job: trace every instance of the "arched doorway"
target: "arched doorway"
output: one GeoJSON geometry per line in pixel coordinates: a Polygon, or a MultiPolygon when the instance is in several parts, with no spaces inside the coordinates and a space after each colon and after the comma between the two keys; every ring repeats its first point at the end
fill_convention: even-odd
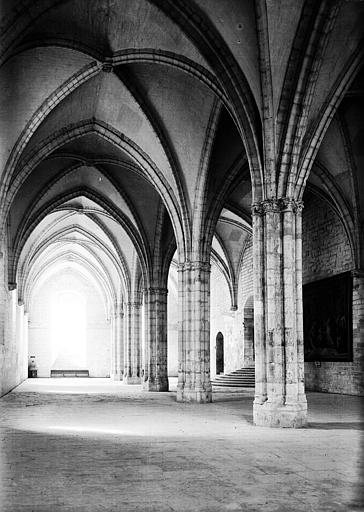
{"type": "Polygon", "coordinates": [[[222,333],[220,332],[219,331],[216,337],[216,374],[219,374],[224,373],[224,337],[222,333]]]}

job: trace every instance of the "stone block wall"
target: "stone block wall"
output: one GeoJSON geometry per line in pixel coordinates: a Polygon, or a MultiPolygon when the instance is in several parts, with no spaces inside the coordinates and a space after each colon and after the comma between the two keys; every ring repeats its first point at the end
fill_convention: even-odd
{"type": "Polygon", "coordinates": [[[6,254],[4,247],[0,247],[0,396],[2,396],[21,383],[27,376],[27,340],[25,335],[26,331],[24,324],[26,321],[24,314],[24,307],[18,305],[17,290],[8,291],[5,268],[6,254]]]}
{"type": "Polygon", "coordinates": [[[167,320],[168,324],[167,339],[168,346],[167,349],[168,371],[168,375],[175,378],[178,374],[178,277],[177,268],[171,264],[169,275],[168,284],[167,307],[167,320]]]}
{"type": "Polygon", "coordinates": [[[211,376],[214,377],[216,373],[216,336],[220,331],[224,338],[224,374],[242,367],[243,357],[243,348],[241,335],[239,335],[240,311],[231,311],[231,300],[228,286],[225,277],[214,263],[211,267],[211,290],[210,305],[211,309],[210,316],[210,360],[211,376]]]}
{"type": "MultiPolygon", "coordinates": [[[[327,203],[315,196],[306,194],[305,207],[303,211],[303,284],[316,281],[325,278],[353,269],[354,265],[351,248],[343,224],[336,213],[327,203]]],[[[364,394],[362,373],[364,353],[363,340],[363,303],[364,299],[363,278],[353,277],[353,362],[322,362],[320,367],[316,367],[314,362],[305,362],[305,381],[307,390],[349,394],[364,394]]]]}
{"type": "Polygon", "coordinates": [[[305,198],[303,214],[303,284],[332,276],[353,269],[353,258],[350,244],[343,225],[335,211],[324,201],[312,195],[308,195],[307,199],[305,198]]]}
{"type": "Polygon", "coordinates": [[[240,312],[241,320],[241,337],[244,349],[243,360],[243,366],[253,365],[254,361],[254,301],[253,278],[253,253],[252,238],[247,240],[243,258],[242,267],[240,273],[239,287],[238,304],[238,311],[240,312]]]}

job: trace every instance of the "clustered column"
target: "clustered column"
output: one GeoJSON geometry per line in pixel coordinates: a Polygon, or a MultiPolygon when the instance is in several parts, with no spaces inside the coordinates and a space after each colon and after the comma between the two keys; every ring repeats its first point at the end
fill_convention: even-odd
{"type": "Polygon", "coordinates": [[[178,270],[179,281],[178,286],[179,328],[178,338],[179,364],[177,394],[177,401],[211,402],[212,396],[210,373],[210,263],[198,261],[189,261],[179,265],[178,270]]]}
{"type": "MultiPolygon", "coordinates": [[[[352,305],[353,325],[353,343],[357,361],[364,361],[364,346],[363,342],[364,338],[364,269],[358,269],[353,271],[352,270],[353,284],[353,301],[352,305]]],[[[359,389],[363,384],[362,375],[359,371],[357,375],[359,389]]]]}
{"type": "Polygon", "coordinates": [[[112,320],[113,339],[112,350],[112,367],[111,378],[114,380],[122,380],[124,363],[124,359],[123,346],[124,342],[123,329],[123,319],[124,315],[122,305],[116,304],[112,320]]]}
{"type": "Polygon", "coordinates": [[[254,423],[258,425],[292,427],[300,427],[305,425],[307,420],[307,406],[304,388],[303,322],[302,307],[302,203],[288,198],[264,200],[252,206],[253,222],[254,278],[254,318],[256,373],[256,382],[254,406],[254,423]]]}
{"type": "Polygon", "coordinates": [[[145,354],[146,367],[144,384],[144,388],[150,391],[168,391],[169,387],[168,380],[167,347],[167,288],[150,288],[145,291],[144,295],[146,336],[145,344],[146,356],[145,354]]]}
{"type": "Polygon", "coordinates": [[[126,303],[126,333],[124,347],[124,374],[123,379],[126,384],[141,384],[140,371],[141,339],[140,319],[141,301],[135,301],[126,303]]]}

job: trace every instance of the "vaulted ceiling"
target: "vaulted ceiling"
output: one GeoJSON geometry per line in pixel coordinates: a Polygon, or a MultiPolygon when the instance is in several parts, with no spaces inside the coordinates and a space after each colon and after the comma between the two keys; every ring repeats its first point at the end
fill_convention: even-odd
{"type": "Polygon", "coordinates": [[[338,3],[305,1],[262,2],[232,0],[4,0],[1,5],[0,76],[0,132],[2,136],[0,155],[2,212],[8,235],[9,284],[19,283],[23,294],[42,268],[55,261],[77,261],[94,269],[115,302],[133,293],[142,282],[145,287],[165,279],[176,247],[179,259],[188,252],[196,255],[204,236],[206,248],[215,234],[213,247],[234,286],[238,276],[244,244],[249,235],[250,207],[255,198],[252,185],[264,171],[263,128],[266,112],[266,84],[268,67],[271,85],[271,115],[277,120],[275,138],[285,140],[284,123],[290,123],[287,107],[290,90],[304,79],[307,97],[302,152],[320,135],[320,144],[312,154],[314,162],[309,179],[311,190],[319,189],[357,233],[358,245],[362,249],[364,180],[360,171],[363,165],[363,76],[360,72],[364,18],[364,5],[357,2],[338,3]],[[303,75],[305,57],[319,48],[323,56],[307,77],[303,75]],[[331,100],[340,104],[326,120],[325,130],[317,129],[331,100]],[[270,65],[261,60],[268,50],[270,65]],[[310,40],[318,25],[316,40],[310,40]]]}

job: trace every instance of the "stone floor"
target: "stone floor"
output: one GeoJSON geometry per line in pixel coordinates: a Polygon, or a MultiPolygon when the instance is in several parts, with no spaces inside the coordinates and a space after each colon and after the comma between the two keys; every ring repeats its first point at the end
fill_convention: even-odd
{"type": "Polygon", "coordinates": [[[214,403],[202,405],[175,403],[175,393],[146,393],[138,386],[128,386],[105,379],[38,379],[27,381],[0,400],[0,511],[8,512],[108,511],[112,512],[189,511],[220,512],[224,511],[265,512],[353,511],[364,510],[360,498],[363,473],[362,449],[364,420],[361,399],[357,397],[312,393],[308,394],[310,427],[298,430],[260,428],[252,426],[252,391],[215,393],[214,403]]]}

